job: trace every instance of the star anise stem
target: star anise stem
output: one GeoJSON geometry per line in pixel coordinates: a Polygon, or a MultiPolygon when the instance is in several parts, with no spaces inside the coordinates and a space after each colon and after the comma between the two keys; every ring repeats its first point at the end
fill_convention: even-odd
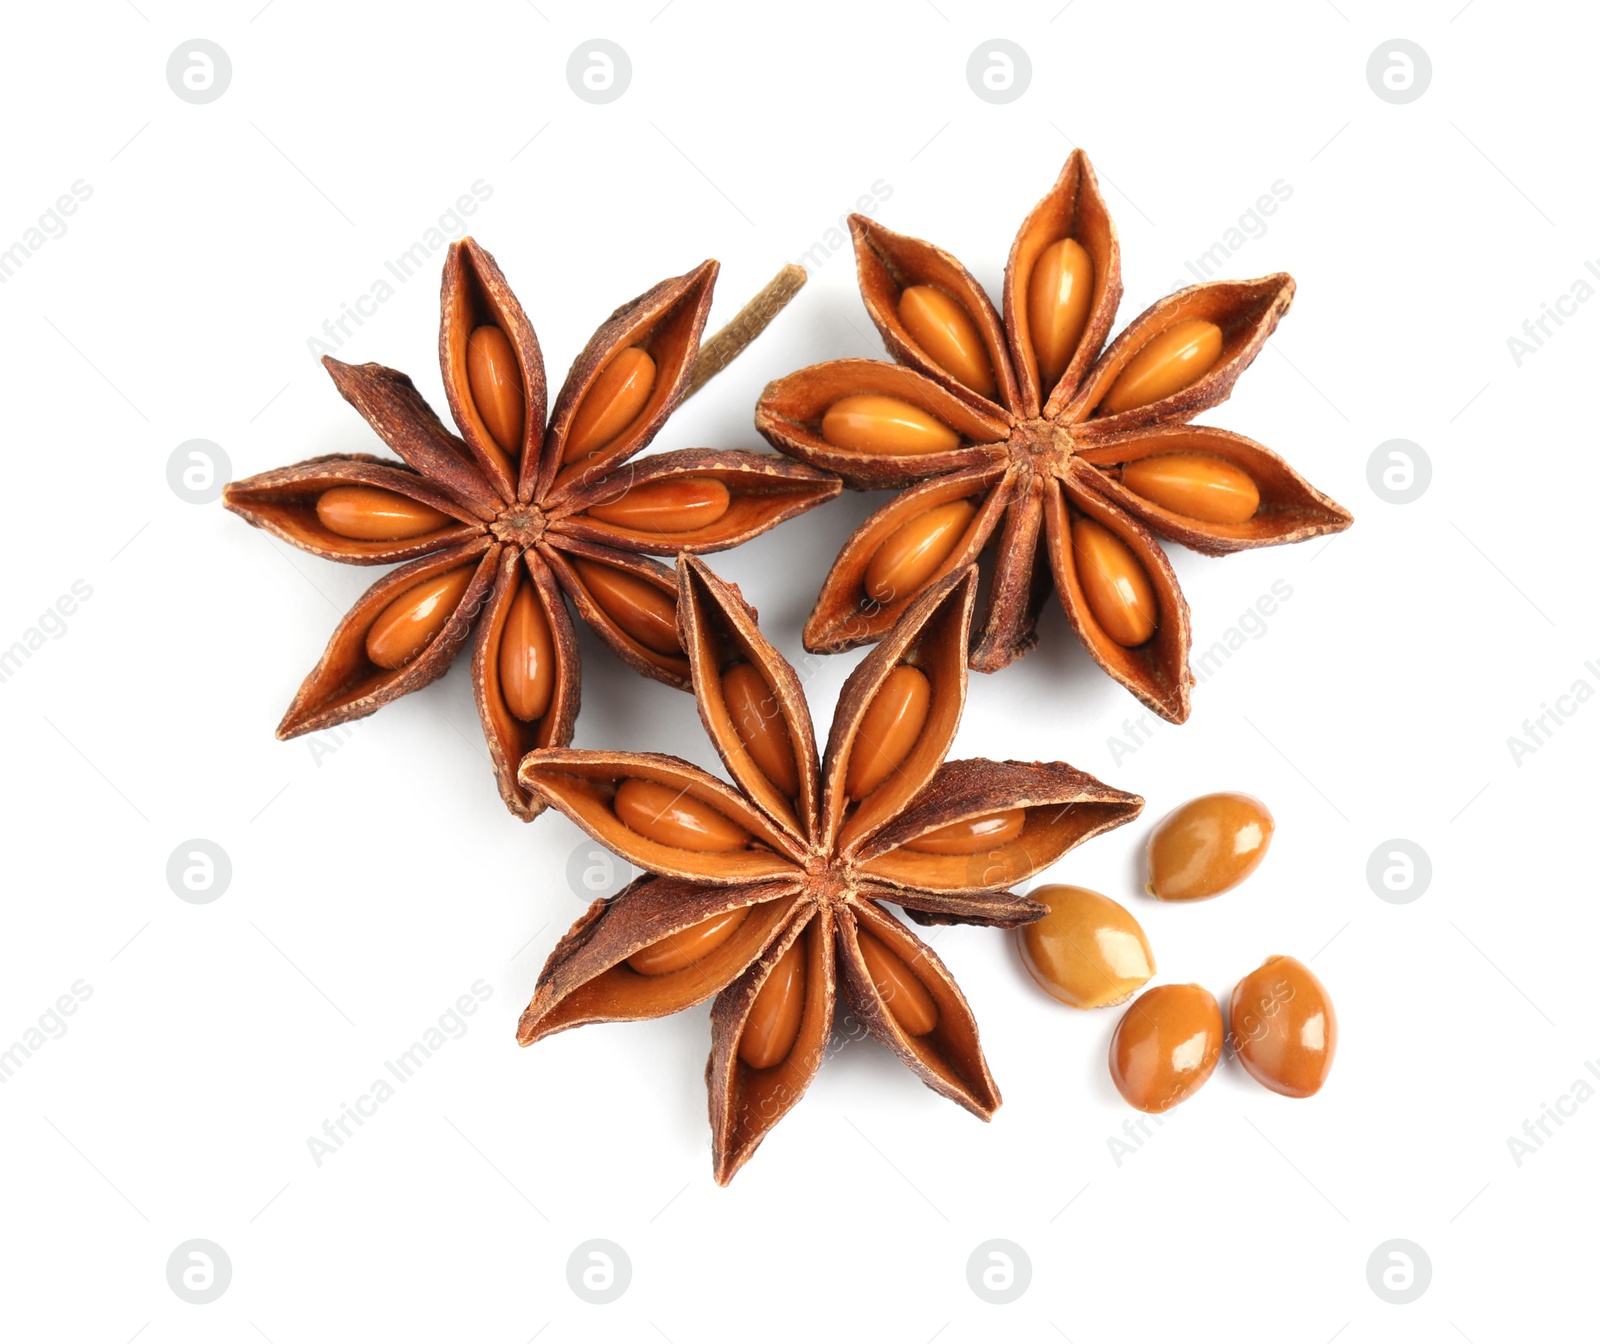
{"type": "Polygon", "coordinates": [[[724,369],[755,340],[798,293],[809,277],[803,267],[791,263],[786,265],[717,333],[702,343],[688,380],[679,398],[680,405],[724,369]]]}

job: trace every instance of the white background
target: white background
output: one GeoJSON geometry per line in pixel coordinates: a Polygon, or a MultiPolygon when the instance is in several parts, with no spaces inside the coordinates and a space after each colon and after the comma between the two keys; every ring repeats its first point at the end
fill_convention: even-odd
{"type": "MultiPolygon", "coordinates": [[[[1596,22],[1579,7],[1476,3],[976,4],[473,3],[453,5],[97,2],[9,12],[0,73],[7,144],[0,249],[82,178],[93,196],[0,287],[7,449],[2,648],[81,580],[93,593],[0,687],[6,828],[0,1046],[19,1039],[79,980],[93,993],[1,1086],[3,1335],[20,1340],[522,1340],[807,1338],[964,1339],[1521,1340],[1586,1326],[1600,1101],[1583,1101],[1518,1164],[1507,1144],[1600,1058],[1593,990],[1593,699],[1518,764],[1507,739],[1579,680],[1600,688],[1587,518],[1599,483],[1590,416],[1600,304],[1581,305],[1519,366],[1506,341],[1588,273],[1600,212],[1589,157],[1596,22]],[[1150,800],[1145,818],[1069,856],[1049,874],[1122,899],[1150,932],[1163,980],[1199,981],[1221,995],[1270,952],[1309,960],[1338,1004],[1341,1053],[1323,1095],[1293,1103],[1229,1067],[1134,1146],[1103,1062],[1115,1014],[1075,1015],[1032,988],[1005,933],[957,929],[935,941],[972,1000],[1006,1104],[989,1127],[933,1095],[874,1044],[844,1049],[729,1190],[711,1182],[705,1109],[706,1014],[569,1033],[522,1052],[513,1029],[550,946],[583,906],[566,874],[585,837],[555,813],[524,827],[500,808],[461,664],[443,682],[337,734],[280,745],[272,727],[370,571],[317,562],[169,489],[166,461],[189,438],[219,443],[238,477],[321,453],[380,450],[306,345],[479,179],[493,188],[471,230],[497,256],[536,326],[554,387],[591,330],[617,303],[711,254],[724,263],[713,327],[883,181],[882,222],[950,248],[995,294],[1014,229],[1080,143],[1096,163],[1124,243],[1124,322],[1168,289],[1278,180],[1293,194],[1222,273],[1296,275],[1296,305],[1229,403],[1202,417],[1275,446],[1358,520],[1335,540],[1214,560],[1174,553],[1203,649],[1281,579],[1293,595],[1196,693],[1193,720],[1114,751],[1138,705],[1092,666],[1052,607],[1032,657],[974,685],[955,755],[1063,758],[1150,800]],[[1224,787],[1268,799],[1280,829],[1259,875],[1216,902],[1166,909],[1140,894],[1139,856],[1151,823],[1186,797],[1224,787]],[[306,1144],[480,978],[493,993],[445,1048],[319,1167],[306,1144]],[[568,88],[568,54],[596,35],[621,44],[634,71],[624,97],[595,107],[568,88]],[[195,36],[221,44],[233,61],[226,95],[196,107],[168,89],[167,56],[195,36]],[[219,1301],[191,1306],[167,1287],[167,1256],[191,1237],[222,1245],[234,1272],[219,1301]],[[1367,1257],[1392,1237],[1424,1248],[1433,1280],[1417,1302],[1392,1306],[1368,1287],[1367,1257]],[[1411,904],[1381,902],[1365,877],[1370,854],[1399,837],[1431,856],[1433,883],[1411,904]],[[632,1282],[612,1305],[590,1305],[567,1286],[568,1256],[595,1237],[625,1249],[632,1282]],[[1005,106],[970,91],[968,54],[998,36],[1030,53],[1032,86],[1005,106]],[[1394,437],[1422,445],[1434,475],[1416,503],[1388,503],[1368,484],[1368,457],[1394,437]],[[199,837],[226,851],[232,882],[212,904],[180,902],[165,877],[170,854],[199,837]],[[968,1287],[968,1256],[995,1237],[1023,1248],[1032,1282],[1010,1306],[990,1305],[968,1287]],[[1426,94],[1395,106],[1368,87],[1368,55],[1399,36],[1432,57],[1426,94]]],[[[676,416],[656,446],[758,446],[750,410],[765,381],[820,358],[882,354],[840,250],[763,340],[676,416]]],[[[713,563],[745,589],[790,657],[825,563],[880,496],[849,496],[713,563]]],[[[688,698],[630,675],[587,636],[578,745],[668,750],[712,764],[688,698]]],[[[437,408],[437,255],[338,350],[408,370],[437,408]]],[[[808,675],[820,731],[854,654],[808,675]]]]}

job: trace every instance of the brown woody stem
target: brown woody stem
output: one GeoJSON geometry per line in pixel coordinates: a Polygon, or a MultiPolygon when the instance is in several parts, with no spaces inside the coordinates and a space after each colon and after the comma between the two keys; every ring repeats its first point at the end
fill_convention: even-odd
{"type": "Polygon", "coordinates": [[[735,317],[713,336],[701,344],[693,369],[680,398],[686,400],[726,367],[752,342],[756,339],[802,288],[808,277],[804,267],[791,263],[783,267],[777,274],[735,317]]]}

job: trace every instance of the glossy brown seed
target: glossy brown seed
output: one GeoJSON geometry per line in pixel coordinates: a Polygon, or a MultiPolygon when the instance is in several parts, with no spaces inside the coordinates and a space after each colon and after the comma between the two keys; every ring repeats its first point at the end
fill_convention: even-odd
{"type": "Polygon", "coordinates": [[[1089,319],[1093,287],[1093,263],[1086,250],[1074,239],[1064,238],[1044,249],[1037,260],[1029,280],[1028,331],[1035,353],[1042,393],[1046,395],[1066,370],[1089,319]]]}
{"type": "Polygon", "coordinates": [[[467,565],[427,579],[404,591],[388,604],[368,630],[365,643],[367,655],[374,664],[384,669],[396,669],[411,661],[437,636],[457,607],[472,578],[473,568],[467,565]]]}
{"type": "Polygon", "coordinates": [[[904,844],[905,850],[938,855],[968,855],[975,854],[991,846],[1009,842],[1021,834],[1026,820],[1026,809],[1016,808],[964,819],[930,831],[904,844]]]}
{"type": "Polygon", "coordinates": [[[1216,364],[1222,350],[1223,336],[1219,326],[1202,319],[1188,319],[1174,324],[1143,345],[1123,369],[1098,407],[1098,414],[1109,415],[1147,405],[1172,395],[1196,382],[1216,364]]]}
{"type": "Polygon", "coordinates": [[[758,767],[780,792],[791,798],[799,794],[800,784],[792,740],[775,695],[757,668],[748,662],[740,662],[727,669],[720,678],[723,697],[736,731],[758,767]]]}
{"type": "Polygon", "coordinates": [[[898,305],[899,317],[911,337],[933,361],[963,384],[986,397],[995,395],[996,384],[990,359],[976,325],[963,307],[944,291],[929,285],[915,285],[903,290],[898,305]]]}
{"type": "Polygon", "coordinates": [[[858,945],[875,989],[903,1031],[912,1036],[926,1035],[934,1029],[939,1019],[938,1006],[926,988],[905,962],[880,939],[864,930],[857,930],[858,945]]]}
{"type": "Polygon", "coordinates": [[[653,976],[669,974],[683,969],[700,961],[727,941],[744,922],[751,908],[746,906],[716,916],[673,934],[628,957],[627,965],[639,974],[653,976]]]}
{"type": "Polygon", "coordinates": [[[1272,1091],[1293,1098],[1309,1097],[1321,1089],[1331,1069],[1337,1044],[1337,1019],[1326,989],[1310,969],[1291,956],[1272,956],[1235,986],[1230,1005],[1230,1043],[1249,1074],[1272,1091]]]}
{"type": "Polygon", "coordinates": [[[326,491],[317,499],[316,510],[321,525],[337,535],[356,540],[391,541],[420,536],[451,524],[453,520],[441,512],[396,492],[376,487],[356,486],[337,486],[326,491]]]}
{"type": "Polygon", "coordinates": [[[1129,1104],[1146,1113],[1162,1113],[1188,1098],[1209,1078],[1219,1060],[1223,1039],[1222,1013],[1213,994],[1197,984],[1159,986],[1144,993],[1130,1005],[1116,1027],[1110,1047],[1110,1072],[1117,1089],[1129,1104]]]}
{"type": "Polygon", "coordinates": [[[491,436],[502,450],[513,455],[520,453],[525,426],[526,398],[520,368],[513,348],[506,334],[498,326],[484,325],[475,329],[469,336],[466,361],[468,383],[473,403],[491,436]]]}
{"type": "Polygon", "coordinates": [[[868,596],[881,603],[888,603],[915,593],[930,581],[959,545],[976,512],[975,506],[967,500],[961,499],[933,507],[903,523],[880,544],[866,566],[864,585],[868,596]]]}
{"type": "Polygon", "coordinates": [[[690,532],[714,524],[727,513],[732,497],[724,481],[708,477],[668,477],[633,486],[617,499],[590,506],[586,512],[591,518],[635,531],[663,534],[690,532]]]}
{"type": "Polygon", "coordinates": [[[1127,463],[1122,470],[1122,484],[1136,495],[1182,516],[1206,522],[1236,524],[1248,521],[1257,511],[1260,499],[1258,486],[1246,472],[1229,461],[1197,454],[1162,454],[1127,463]]]}
{"type": "Polygon", "coordinates": [[[1162,900],[1191,900],[1215,896],[1234,887],[1255,871],[1265,856],[1275,828],[1272,815],[1261,801],[1244,793],[1214,793],[1193,799],[1168,814],[1152,831],[1147,848],[1149,875],[1147,890],[1162,900]]]}
{"type": "Polygon", "coordinates": [[[570,561],[595,603],[623,632],[654,652],[670,655],[682,655],[677,632],[676,602],[670,595],[634,575],[600,563],[575,558],[570,561]]]}
{"type": "Polygon", "coordinates": [[[807,935],[801,934],[782,955],[763,984],[752,1005],[740,1037],[738,1055],[745,1064],[756,1069],[770,1068],[784,1061],[792,1050],[801,1028],[806,996],[804,943],[807,935]]]}
{"type": "Polygon", "coordinates": [[[745,848],[752,838],[745,829],[710,804],[671,785],[640,778],[628,778],[619,783],[612,804],[615,815],[629,829],[649,840],[675,848],[708,853],[729,852],[745,848]]]}
{"type": "Polygon", "coordinates": [[[648,402],[656,380],[656,364],[648,352],[636,347],[628,347],[619,352],[603,369],[590,388],[571,423],[563,451],[563,462],[571,463],[594,453],[614,440],[632,424],[648,402]]]}
{"type": "Polygon", "coordinates": [[[502,630],[498,662],[500,686],[507,707],[514,716],[527,723],[543,718],[548,709],[554,689],[555,665],[553,641],[549,624],[530,583],[522,583],[513,600],[502,630]]]}
{"type": "Polygon", "coordinates": [[[1109,529],[1086,517],[1075,517],[1070,524],[1077,575],[1091,614],[1107,636],[1123,647],[1137,647],[1152,638],[1158,622],[1158,609],[1155,595],[1146,572],[1133,551],[1109,529]]]}
{"type": "Polygon", "coordinates": [[[1098,892],[1069,885],[1044,885],[1027,894],[1048,908],[1046,916],[1017,930],[1021,959],[1035,981],[1054,998],[1075,1008],[1092,1009],[1123,1003],[1153,976],[1157,967],[1150,944],[1140,924],[1123,906],[1098,892]]]}
{"type": "Polygon", "coordinates": [[[874,394],[859,394],[845,397],[834,403],[825,414],[821,423],[822,436],[829,443],[845,449],[896,456],[925,454],[952,450],[960,444],[960,435],[923,409],[893,397],[874,394]]]}
{"type": "Polygon", "coordinates": [[[894,773],[914,748],[926,724],[931,702],[931,685],[924,672],[903,663],[892,669],[861,720],[846,770],[846,792],[857,802],[866,797],[894,773]]]}

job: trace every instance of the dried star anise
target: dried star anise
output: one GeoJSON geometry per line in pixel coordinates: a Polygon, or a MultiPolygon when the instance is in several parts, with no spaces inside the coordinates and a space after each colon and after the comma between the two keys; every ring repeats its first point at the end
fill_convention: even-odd
{"type": "Polygon", "coordinates": [[[809,651],[833,652],[879,638],[928,584],[970,563],[995,539],[994,582],[984,631],[971,654],[974,670],[997,671],[1034,646],[1036,621],[1052,582],[1072,628],[1101,667],[1158,714],[1179,723],[1189,714],[1189,611],[1155,533],[1209,555],[1292,542],[1347,528],[1353,519],[1268,449],[1236,433],[1185,423],[1225,399],[1289,306],[1295,285],[1286,273],[1246,282],[1218,281],[1183,289],[1153,304],[1101,353],[1121,296],[1119,241],[1088,160],[1073,152],[1053,189],[1025,219],[1006,262],[1002,319],[977,281],[955,258],[926,242],[894,233],[860,214],[850,217],[863,299],[897,365],[851,358],[808,367],[769,385],[758,404],[757,427],[775,446],[806,462],[835,471],[854,489],[909,488],[870,517],[842,547],[803,633],[809,651]]]}
{"type": "Polygon", "coordinates": [[[313,554],[354,565],[410,561],[374,583],[343,619],[279,725],[278,737],[289,738],[360,717],[443,676],[477,626],[471,675],[499,791],[513,814],[531,820],[544,806],[516,785],[515,765],[529,749],[571,743],[581,676],[576,636],[561,593],[619,657],[646,675],[688,690],[690,667],[676,636],[674,575],[646,554],[708,553],[737,545],[839,492],[830,475],[768,453],[687,449],[628,462],[657,435],[681,397],[726,363],[782,307],[784,275],[703,350],[700,343],[718,267],[714,260],[658,285],[611,314],[574,362],[546,427],[546,378],[536,334],[491,255],[469,238],[451,245],[443,272],[439,348],[444,387],[460,437],[450,433],[404,374],[380,365],[323,360],[338,389],[403,461],[361,455],[320,457],[229,485],[224,504],[254,524],[313,554]]]}
{"type": "Polygon", "coordinates": [[[538,750],[524,758],[518,778],[605,845],[648,873],[611,901],[597,901],[562,938],[544,968],[517,1034],[522,1045],[585,1023],[656,1018],[715,996],[707,1073],[716,1179],[725,1185],[810,1084],[828,1047],[840,982],[851,1015],[934,1089],[986,1120],[1000,1104],[966,999],[937,955],[883,906],[899,905],[918,921],[1014,927],[1042,916],[1045,907],[1006,890],[1087,839],[1136,817],[1144,802],[1061,763],[945,761],[964,703],[976,569],[949,576],[922,594],[846,681],[822,759],[796,672],[763,636],[739,594],[693,557],[679,558],[679,622],[701,718],[736,788],[675,757],[610,751],[538,750]]]}

